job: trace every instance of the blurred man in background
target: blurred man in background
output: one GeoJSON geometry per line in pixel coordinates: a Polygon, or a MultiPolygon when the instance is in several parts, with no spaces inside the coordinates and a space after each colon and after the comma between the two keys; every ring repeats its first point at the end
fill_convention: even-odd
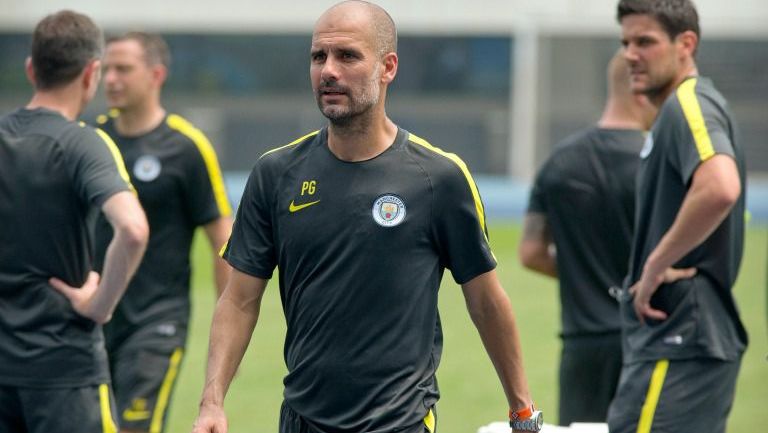
{"type": "Polygon", "coordinates": [[[35,92],[28,105],[0,119],[0,341],[0,432],[114,432],[116,428],[109,373],[100,324],[107,322],[138,264],[147,242],[148,230],[145,217],[131,187],[119,152],[106,134],[74,121],[95,95],[100,78],[103,37],[99,28],[87,16],[70,11],[62,11],[45,17],[35,28],[26,70],[35,92]],[[91,226],[99,208],[115,235],[107,246],[101,276],[92,271],[92,247],[91,226]]]}
{"type": "Polygon", "coordinates": [[[578,132],[559,143],[539,171],[532,189],[519,249],[520,261],[529,269],[559,279],[562,334],[563,342],[559,375],[559,424],[567,426],[574,422],[605,422],[609,404],[614,395],[622,365],[619,310],[615,296],[626,275],[633,229],[636,172],[640,161],[638,156],[644,140],[644,132],[650,128],[656,111],[645,96],[633,94],[629,86],[629,68],[619,51],[610,61],[608,69],[608,97],[603,113],[596,126],[578,132]]]}
{"type": "Polygon", "coordinates": [[[634,92],[646,95],[660,110],[641,152],[641,162],[638,177],[635,228],[627,282],[628,296],[622,296],[621,308],[624,339],[624,364],[616,397],[610,407],[608,421],[611,432],[724,432],[734,397],[737,376],[747,339],[732,293],[743,253],[745,168],[741,148],[726,101],[707,78],[699,77],[695,59],[700,37],[698,14],[690,0],[621,0],[616,9],[634,92]]]}
{"type": "MultiPolygon", "coordinates": [[[[223,291],[228,275],[228,266],[217,254],[228,238],[231,227],[231,210],[215,152],[205,135],[181,116],[167,113],[161,103],[161,89],[167,77],[170,60],[169,48],[160,36],[139,32],[132,32],[108,40],[104,62],[104,80],[110,113],[99,117],[98,123],[115,141],[123,155],[132,181],[147,215],[151,231],[147,252],[112,320],[104,329],[122,432],[159,432],[163,430],[169,402],[185,347],[190,313],[190,251],[196,227],[203,227],[213,251],[212,257],[217,293],[223,291]]],[[[112,236],[110,227],[103,218],[96,227],[97,258],[101,259],[112,236]]]]}
{"type": "Polygon", "coordinates": [[[279,270],[280,291],[287,323],[285,359],[288,368],[279,431],[285,433],[342,431],[423,433],[435,431],[435,405],[440,395],[435,376],[442,350],[442,333],[437,306],[437,292],[446,267],[463,290],[469,310],[499,376],[515,421],[539,419],[534,411],[523,371],[519,340],[510,302],[494,270],[496,264],[487,241],[483,204],[464,162],[395,125],[385,114],[386,89],[396,76],[398,64],[395,24],[385,10],[368,2],[350,1],[334,5],[316,21],[310,55],[310,77],[318,106],[330,125],[262,155],[248,180],[224,256],[233,267],[232,277],[215,310],[211,332],[207,376],[195,433],[226,432],[223,399],[246,349],[259,315],[261,299],[276,266],[279,270]]]}

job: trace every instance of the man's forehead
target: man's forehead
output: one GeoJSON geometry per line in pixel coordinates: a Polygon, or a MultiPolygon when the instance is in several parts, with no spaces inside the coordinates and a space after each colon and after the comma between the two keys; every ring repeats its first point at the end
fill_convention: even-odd
{"type": "Polygon", "coordinates": [[[623,30],[633,30],[637,32],[643,31],[646,32],[659,30],[663,31],[661,24],[655,17],[645,14],[632,14],[624,17],[621,21],[621,26],[623,30]]]}
{"type": "Polygon", "coordinates": [[[361,27],[356,28],[348,26],[333,26],[335,27],[316,28],[312,38],[312,49],[355,48],[373,48],[373,32],[369,29],[361,27]]]}

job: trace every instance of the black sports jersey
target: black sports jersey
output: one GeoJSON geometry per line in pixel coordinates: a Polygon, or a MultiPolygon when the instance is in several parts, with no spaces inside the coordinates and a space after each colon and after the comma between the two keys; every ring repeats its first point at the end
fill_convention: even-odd
{"type": "MultiPolygon", "coordinates": [[[[115,129],[114,116],[100,116],[98,120],[101,127],[112,137],[122,153],[132,181],[146,214],[150,229],[149,243],[142,261],[115,313],[113,320],[104,328],[108,339],[122,330],[157,319],[178,321],[185,326],[189,317],[190,249],[195,229],[221,216],[229,216],[231,211],[220,170],[214,150],[202,132],[178,115],[169,114],[160,125],[148,133],[135,137],[121,136],[115,129]]],[[[102,215],[97,226],[96,235],[97,268],[101,268],[106,250],[112,236],[112,228],[102,215]]]]}
{"type": "Polygon", "coordinates": [[[729,360],[737,359],[746,347],[747,335],[741,322],[731,291],[737,275],[743,251],[745,170],[742,150],[738,143],[735,126],[724,99],[707,78],[691,77],[684,81],[664,103],[642,150],[637,190],[636,226],[627,284],[638,282],[647,258],[673,223],[687,193],[693,175],[698,165],[717,154],[729,155],[735,159],[741,177],[742,195],[728,216],[706,240],[672,266],[678,268],[696,267],[699,273],[694,278],[660,286],[651,299],[651,305],[668,313],[665,321],[646,321],[646,326],[639,324],[629,299],[624,303],[623,316],[625,331],[625,362],[664,358],[678,359],[700,357],[711,357],[729,360]]]}
{"type": "Polygon", "coordinates": [[[557,251],[557,263],[560,292],[562,331],[563,337],[621,331],[617,300],[608,292],[611,287],[620,288],[627,271],[634,216],[635,182],[639,160],[637,155],[643,144],[643,131],[627,129],[608,129],[593,127],[568,137],[562,141],[540,169],[531,192],[528,212],[544,214],[551,228],[557,251]]]}
{"type": "Polygon", "coordinates": [[[357,163],[338,160],[328,149],[326,128],[262,155],[249,177],[224,256],[233,267],[250,275],[267,279],[278,266],[281,298],[288,327],[284,352],[288,373],[284,380],[286,404],[320,430],[380,432],[418,424],[439,397],[435,376],[442,349],[442,336],[436,297],[444,269],[448,267],[457,283],[464,283],[496,266],[487,242],[483,206],[476,187],[464,163],[457,156],[445,153],[401,128],[392,146],[375,158],[357,163]]]}
{"type": "Polygon", "coordinates": [[[74,287],[83,286],[92,267],[93,252],[90,230],[98,209],[111,195],[128,189],[127,177],[119,153],[107,135],[102,132],[68,120],[55,111],[39,108],[34,110],[20,109],[0,119],[0,342],[0,384],[27,387],[68,387],[93,385],[109,381],[101,327],[76,313],[68,300],[49,285],[48,278],[57,277],[74,287]]]}

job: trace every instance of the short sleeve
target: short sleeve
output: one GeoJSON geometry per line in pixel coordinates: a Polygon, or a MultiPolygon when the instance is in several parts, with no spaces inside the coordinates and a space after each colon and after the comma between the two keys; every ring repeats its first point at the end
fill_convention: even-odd
{"type": "Polygon", "coordinates": [[[688,80],[679,86],[676,94],[679,105],[679,112],[672,118],[676,120],[675,125],[668,125],[674,132],[676,147],[674,156],[684,184],[688,184],[699,165],[716,154],[724,154],[734,157],[735,153],[728,133],[729,127],[725,116],[718,105],[708,97],[697,93],[695,88],[696,80],[688,80]]]}
{"type": "Polygon", "coordinates": [[[186,167],[184,181],[184,193],[186,210],[195,225],[203,225],[219,217],[231,215],[231,210],[221,171],[215,151],[206,138],[205,140],[198,142],[194,142],[194,146],[189,148],[186,157],[186,167]]]}
{"type": "Polygon", "coordinates": [[[117,147],[109,136],[101,130],[85,126],[74,126],[62,136],[62,144],[66,149],[68,161],[68,168],[79,196],[86,202],[99,208],[110,197],[116,193],[133,189],[121,155],[117,147]]]}
{"type": "Polygon", "coordinates": [[[465,165],[456,157],[456,163],[435,179],[434,186],[433,209],[434,229],[442,265],[451,270],[454,280],[459,284],[464,284],[479,275],[495,268],[496,262],[489,245],[488,241],[484,207],[477,187],[465,165]]]}
{"type": "Polygon", "coordinates": [[[237,270],[259,278],[270,279],[276,265],[276,257],[273,233],[272,216],[272,202],[270,180],[263,163],[265,159],[261,159],[256,165],[248,179],[236,215],[231,236],[223,252],[222,257],[237,270]]]}

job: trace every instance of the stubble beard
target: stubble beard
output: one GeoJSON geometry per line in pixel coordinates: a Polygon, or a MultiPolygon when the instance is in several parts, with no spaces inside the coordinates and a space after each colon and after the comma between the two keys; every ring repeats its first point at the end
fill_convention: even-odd
{"type": "MultiPolygon", "coordinates": [[[[349,92],[350,88],[345,92],[350,104],[346,107],[324,105],[320,93],[316,94],[316,101],[319,109],[334,127],[341,128],[346,128],[361,122],[365,123],[369,122],[371,110],[378,104],[380,85],[376,77],[378,76],[378,68],[377,68],[368,84],[359,95],[355,96],[349,92]]],[[[326,86],[330,86],[333,84],[327,83],[321,83],[321,87],[326,86]]]]}

